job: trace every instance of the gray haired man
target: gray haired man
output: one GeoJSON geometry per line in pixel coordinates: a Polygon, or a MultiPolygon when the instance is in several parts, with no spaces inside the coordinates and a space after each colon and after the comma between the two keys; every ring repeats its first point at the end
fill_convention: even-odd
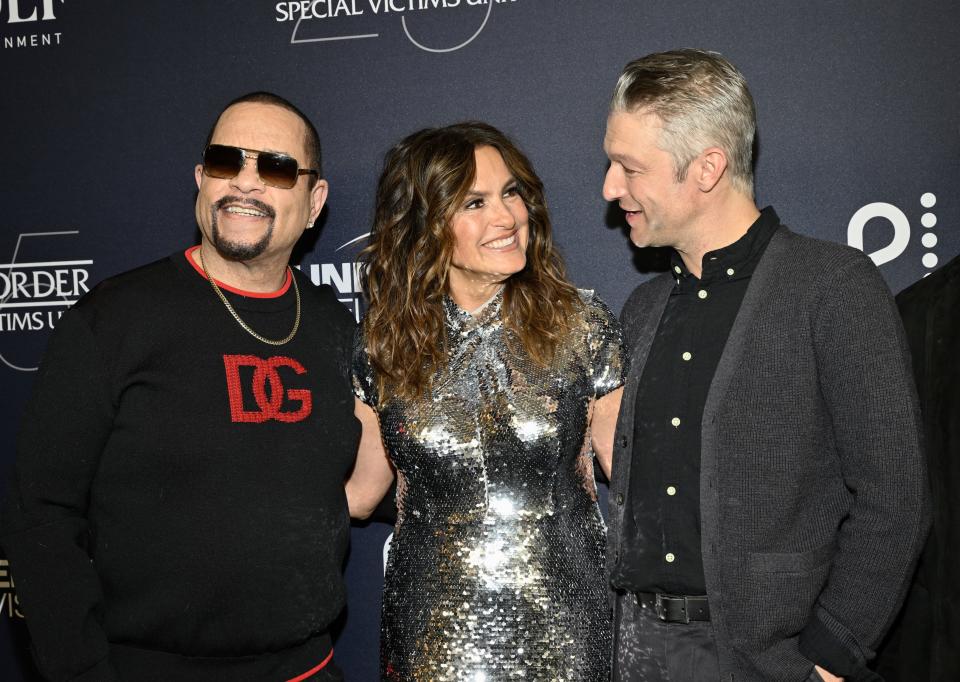
{"type": "Polygon", "coordinates": [[[801,236],[784,227],[771,206],[759,211],[753,199],[752,150],[756,124],[754,103],[741,73],[721,56],[695,49],[647,55],[627,65],[614,91],[604,144],[610,163],[602,193],[624,210],[634,245],[672,247],[671,271],[638,286],[624,306],[622,321],[632,363],[617,428],[611,488],[608,561],[616,596],[615,679],[681,681],[876,680],[866,665],[899,607],[928,527],[928,495],[918,427],[918,409],[903,332],[890,293],[871,260],[854,249],[801,236]]]}

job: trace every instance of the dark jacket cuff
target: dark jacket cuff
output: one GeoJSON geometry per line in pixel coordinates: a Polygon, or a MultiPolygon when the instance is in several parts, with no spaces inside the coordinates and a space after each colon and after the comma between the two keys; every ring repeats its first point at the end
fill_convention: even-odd
{"type": "Polygon", "coordinates": [[[828,613],[818,607],[800,635],[799,642],[799,650],[802,655],[832,674],[844,678],[846,682],[882,682],[882,678],[866,667],[866,656],[873,652],[863,652],[849,631],[828,613]]]}

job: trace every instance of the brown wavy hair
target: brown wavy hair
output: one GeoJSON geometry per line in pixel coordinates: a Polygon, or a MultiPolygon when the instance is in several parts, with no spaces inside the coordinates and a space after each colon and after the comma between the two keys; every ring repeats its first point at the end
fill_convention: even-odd
{"type": "Polygon", "coordinates": [[[576,289],[568,282],[561,257],[555,249],[542,184],[528,159],[507,136],[486,123],[471,121],[440,128],[425,129],[409,135],[387,153],[378,185],[374,221],[368,245],[361,253],[363,287],[369,302],[363,325],[367,354],[376,374],[380,403],[386,402],[385,395],[415,400],[428,392],[433,377],[446,367],[448,351],[443,299],[449,290],[449,274],[455,242],[450,223],[476,179],[475,149],[488,145],[498,150],[517,183],[519,193],[528,210],[529,232],[525,268],[506,280],[503,299],[503,323],[533,361],[543,366],[550,362],[563,335],[572,327],[571,314],[582,306],[576,289]]]}

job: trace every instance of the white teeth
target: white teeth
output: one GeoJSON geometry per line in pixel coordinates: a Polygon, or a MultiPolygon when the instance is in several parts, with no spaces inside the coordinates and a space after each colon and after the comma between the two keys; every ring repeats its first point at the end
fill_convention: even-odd
{"type": "Polygon", "coordinates": [[[516,235],[512,235],[511,237],[506,238],[489,242],[483,245],[489,248],[502,248],[508,246],[512,244],[516,241],[516,235]]]}
{"type": "Polygon", "coordinates": [[[225,209],[226,212],[241,215],[255,217],[265,217],[266,214],[255,209],[237,206],[231,206],[225,209]]]}

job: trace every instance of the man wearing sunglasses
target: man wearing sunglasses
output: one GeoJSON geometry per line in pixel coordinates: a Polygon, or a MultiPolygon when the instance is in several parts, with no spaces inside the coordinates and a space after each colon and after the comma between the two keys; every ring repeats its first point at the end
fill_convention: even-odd
{"type": "Polygon", "coordinates": [[[288,263],[294,244],[319,215],[327,195],[317,133],[307,118],[289,102],[269,93],[253,93],[228,104],[215,123],[195,171],[200,244],[101,283],[63,316],[49,344],[20,435],[16,472],[5,509],[2,538],[42,675],[55,680],[160,682],[338,680],[328,628],[345,604],[341,570],[349,529],[342,481],[353,462],[359,437],[348,373],[354,323],[329,287],[316,287],[288,263]]]}

